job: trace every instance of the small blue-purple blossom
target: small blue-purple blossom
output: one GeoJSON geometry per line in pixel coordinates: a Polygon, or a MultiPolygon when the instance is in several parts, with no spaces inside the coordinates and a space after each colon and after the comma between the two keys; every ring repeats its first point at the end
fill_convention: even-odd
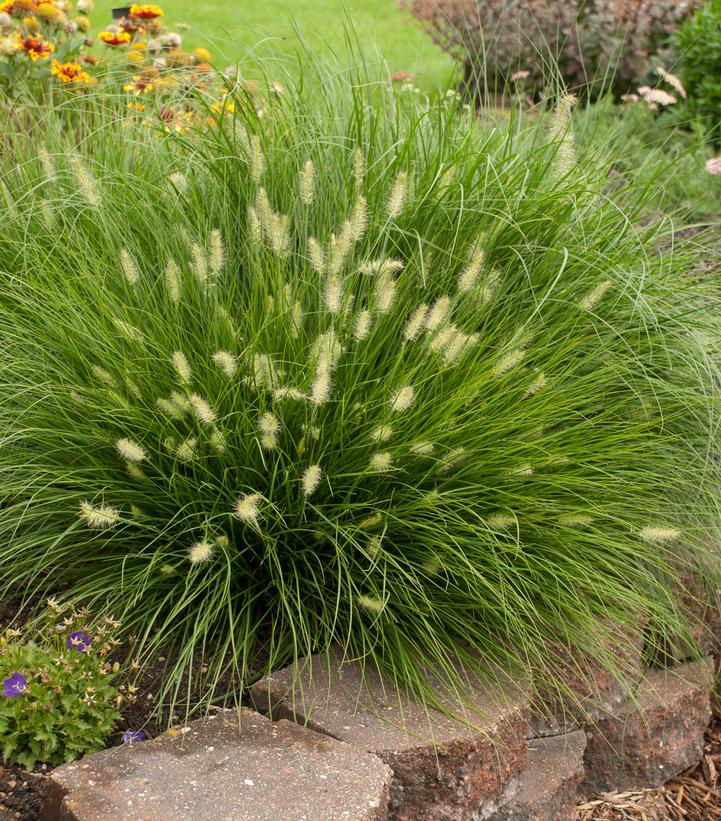
{"type": "Polygon", "coordinates": [[[27,690],[27,682],[26,677],[19,673],[13,673],[11,676],[3,681],[2,695],[8,697],[16,697],[24,695],[27,690]]]}
{"type": "Polygon", "coordinates": [[[123,743],[130,745],[141,742],[145,737],[144,731],[136,731],[128,730],[124,732],[122,737],[123,743]]]}
{"type": "Polygon", "coordinates": [[[71,633],[67,641],[67,648],[76,650],[79,652],[87,652],[90,648],[90,638],[87,632],[81,631],[76,631],[71,633]]]}

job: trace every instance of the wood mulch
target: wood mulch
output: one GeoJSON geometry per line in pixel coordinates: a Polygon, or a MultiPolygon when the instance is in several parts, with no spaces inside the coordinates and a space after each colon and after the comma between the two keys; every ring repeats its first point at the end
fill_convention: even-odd
{"type": "Polygon", "coordinates": [[[603,794],[582,803],[578,808],[580,821],[721,821],[721,712],[716,708],[710,725],[706,733],[706,742],[703,758],[695,765],[658,790],[643,790],[603,794]]]}

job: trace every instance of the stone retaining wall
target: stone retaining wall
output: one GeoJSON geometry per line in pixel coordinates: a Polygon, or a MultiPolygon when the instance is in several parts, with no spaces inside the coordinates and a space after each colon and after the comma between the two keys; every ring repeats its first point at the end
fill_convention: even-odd
{"type": "Polygon", "coordinates": [[[255,710],[222,711],[144,743],[108,750],[54,770],[42,817],[47,821],[224,821],[561,821],[574,821],[578,799],[596,792],[660,786],[699,759],[709,718],[715,667],[711,656],[667,670],[641,670],[641,648],[636,648],[640,681],[633,698],[623,698],[615,683],[599,668],[594,687],[589,689],[587,674],[574,679],[578,698],[534,704],[525,685],[501,677],[496,688],[476,680],[474,700],[458,704],[449,693],[440,710],[428,708],[400,695],[392,685],[354,663],[341,663],[340,657],[313,657],[298,668],[282,669],[250,690],[255,710]],[[593,723],[583,723],[577,704],[593,715],[593,723]]]}

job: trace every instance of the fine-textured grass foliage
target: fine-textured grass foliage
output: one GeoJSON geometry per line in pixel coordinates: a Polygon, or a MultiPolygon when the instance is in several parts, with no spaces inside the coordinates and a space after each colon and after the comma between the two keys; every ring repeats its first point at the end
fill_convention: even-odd
{"type": "Polygon", "coordinates": [[[438,103],[309,68],[285,95],[269,95],[260,117],[240,91],[202,134],[168,135],[102,117],[90,135],[76,141],[47,123],[42,153],[19,132],[1,163],[5,196],[0,241],[1,296],[0,594],[65,585],[66,594],[118,618],[138,639],[139,657],[168,657],[167,704],[186,674],[205,699],[250,675],[334,643],[389,672],[398,685],[424,692],[424,667],[438,664],[453,681],[454,659],[531,666],[543,682],[558,680],[557,646],[570,644],[622,674],[625,651],[618,634],[681,629],[670,591],[678,568],[704,565],[710,524],[717,516],[715,328],[710,296],[687,277],[694,260],[663,238],[664,224],[638,225],[643,200],[629,190],[610,202],[604,193],[608,163],[575,156],[563,100],[556,115],[526,127],[486,128],[452,99],[438,103]]]}

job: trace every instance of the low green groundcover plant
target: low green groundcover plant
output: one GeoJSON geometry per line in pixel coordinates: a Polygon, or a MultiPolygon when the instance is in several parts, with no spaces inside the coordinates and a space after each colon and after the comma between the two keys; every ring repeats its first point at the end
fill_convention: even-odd
{"type": "Polygon", "coordinates": [[[485,126],[451,97],[434,103],[337,72],[307,72],[258,104],[233,87],[202,133],[166,134],[108,117],[75,146],[46,118],[44,148],[16,133],[2,161],[5,196],[0,243],[1,430],[0,590],[39,590],[62,581],[75,599],[117,612],[145,659],[169,659],[159,703],[177,700],[181,684],[207,699],[264,671],[333,644],[385,671],[397,685],[429,696],[428,666],[458,685],[457,661],[485,669],[493,663],[534,669],[538,682],[562,683],[558,646],[573,646],[622,676],[627,647],[650,624],[654,635],[684,628],[671,595],[679,570],[708,568],[709,521],[718,521],[716,297],[688,276],[695,260],[669,240],[664,221],[639,222],[643,201],[632,189],[607,199],[608,159],[576,154],[568,127],[570,100],[562,100],[553,116],[529,125],[485,126]]]}
{"type": "Polygon", "coordinates": [[[119,625],[107,616],[90,624],[86,613],[73,611],[51,599],[40,628],[22,631],[9,628],[0,638],[0,750],[4,759],[19,762],[30,770],[39,762],[58,764],[101,749],[115,726],[123,696],[114,681],[119,669],[119,663],[111,664],[107,658],[117,643],[114,635],[119,625]]]}

